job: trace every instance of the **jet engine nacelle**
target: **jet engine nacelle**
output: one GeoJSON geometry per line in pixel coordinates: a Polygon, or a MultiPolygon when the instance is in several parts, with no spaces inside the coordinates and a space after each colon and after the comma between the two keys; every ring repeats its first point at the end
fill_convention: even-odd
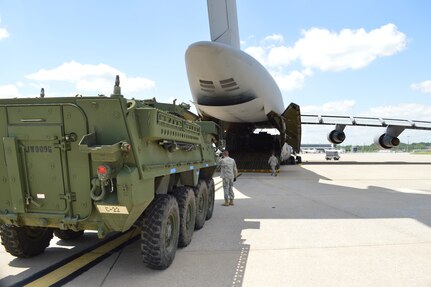
{"type": "Polygon", "coordinates": [[[374,143],[384,149],[389,149],[393,147],[397,146],[400,144],[400,140],[396,137],[388,135],[385,133],[381,135],[377,135],[374,139],[374,143]]]}
{"type": "Polygon", "coordinates": [[[339,130],[332,130],[332,131],[328,133],[327,137],[328,141],[334,144],[340,144],[345,140],[346,136],[344,132],[339,130]]]}

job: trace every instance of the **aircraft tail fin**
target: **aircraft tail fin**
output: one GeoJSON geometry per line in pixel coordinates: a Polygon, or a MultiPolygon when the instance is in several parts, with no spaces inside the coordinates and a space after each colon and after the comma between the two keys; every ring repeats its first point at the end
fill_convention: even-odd
{"type": "Polygon", "coordinates": [[[208,11],[210,31],[211,37],[211,41],[223,43],[231,46],[235,48],[240,49],[239,35],[237,15],[236,2],[235,0],[207,0],[208,11]]]}

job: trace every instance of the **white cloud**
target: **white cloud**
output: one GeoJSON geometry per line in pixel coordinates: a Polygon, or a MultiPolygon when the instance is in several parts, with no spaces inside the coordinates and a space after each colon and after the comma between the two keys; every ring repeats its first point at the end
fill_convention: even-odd
{"type": "MultiPolygon", "coordinates": [[[[87,79],[83,78],[75,82],[75,86],[77,90],[77,91],[85,93],[87,92],[106,93],[106,91],[110,91],[114,85],[114,81],[112,79],[110,80],[106,77],[107,78],[97,77],[90,77],[87,79]]],[[[122,80],[121,82],[121,86],[123,86],[122,80]]]]}
{"type": "Polygon", "coordinates": [[[315,105],[301,106],[301,113],[306,114],[329,115],[327,114],[333,115],[340,114],[340,113],[344,114],[344,115],[352,110],[355,105],[355,101],[353,100],[345,100],[343,101],[336,101],[324,103],[323,105],[315,105]]]}
{"type": "Polygon", "coordinates": [[[299,57],[297,51],[290,47],[282,46],[278,46],[280,47],[275,47],[270,49],[267,56],[268,60],[267,59],[269,67],[288,66],[299,57]]]}
{"type": "Polygon", "coordinates": [[[431,121],[431,105],[427,105],[412,103],[402,104],[390,106],[382,106],[369,108],[371,109],[365,113],[368,116],[372,116],[386,118],[405,119],[414,120],[418,120],[431,121]]]}
{"type": "Polygon", "coordinates": [[[419,83],[415,83],[411,84],[410,88],[413,90],[422,92],[423,93],[431,93],[431,80],[427,80],[419,83]]]}
{"type": "MultiPolygon", "coordinates": [[[[344,29],[338,32],[333,32],[326,29],[314,28],[302,31],[302,38],[297,41],[291,46],[282,45],[283,36],[274,34],[266,37],[263,46],[252,46],[245,49],[245,51],[258,60],[262,65],[266,66],[271,73],[277,76],[279,80],[276,82],[282,83],[281,89],[287,91],[292,90],[292,87],[301,89],[302,85],[283,84],[288,82],[294,75],[298,79],[299,73],[290,72],[285,71],[295,64],[300,64],[305,70],[340,71],[348,69],[359,69],[365,67],[378,58],[393,55],[405,49],[407,42],[406,35],[398,30],[394,24],[390,23],[368,32],[363,28],[355,30],[351,29],[344,29]]],[[[301,82],[304,83],[306,76],[312,75],[312,71],[308,73],[302,73],[301,82]]]]}
{"type": "Polygon", "coordinates": [[[267,61],[267,57],[265,49],[263,47],[259,47],[253,46],[254,47],[249,47],[244,50],[247,53],[253,57],[263,65],[266,66],[267,61]]]}
{"type": "Polygon", "coordinates": [[[282,43],[284,42],[284,37],[280,34],[273,34],[271,35],[264,38],[266,39],[263,39],[267,42],[271,42],[282,43]]]}
{"type": "Polygon", "coordinates": [[[151,80],[141,77],[129,77],[124,73],[115,68],[105,64],[92,65],[90,64],[82,64],[74,61],[63,63],[63,64],[53,69],[48,70],[42,69],[35,73],[25,76],[29,79],[39,81],[64,81],[74,84],[78,93],[100,93],[111,94],[116,74],[120,75],[120,79],[122,91],[124,94],[148,91],[155,87],[155,83],[151,80]]]}
{"type": "Polygon", "coordinates": [[[273,74],[274,78],[281,90],[286,91],[290,91],[302,88],[304,84],[307,73],[297,71],[293,71],[288,74],[276,73],[273,74]]]}
{"type": "Polygon", "coordinates": [[[0,98],[13,98],[22,97],[17,87],[17,86],[10,84],[8,85],[6,85],[0,86],[0,98]]]}
{"type": "Polygon", "coordinates": [[[310,67],[326,71],[339,71],[347,69],[357,69],[365,67],[378,57],[389,56],[401,51],[406,47],[406,37],[404,33],[399,32],[394,24],[388,24],[367,33],[364,29],[353,30],[349,29],[343,29],[338,34],[325,29],[312,28],[303,32],[303,38],[296,42],[293,49],[297,51],[300,60],[303,66],[310,67]]]}
{"type": "Polygon", "coordinates": [[[0,27],[0,40],[4,39],[9,37],[10,35],[6,28],[4,28],[0,27]]]}
{"type": "Polygon", "coordinates": [[[73,61],[64,63],[56,68],[49,70],[42,69],[35,73],[26,76],[26,78],[35,80],[44,81],[63,81],[76,82],[89,77],[101,77],[115,75],[120,73],[118,70],[107,65],[103,64],[95,65],[83,64],[73,61]]]}
{"type": "Polygon", "coordinates": [[[45,83],[39,82],[37,83],[29,83],[29,86],[33,88],[38,91],[40,91],[41,88],[43,88],[46,90],[44,91],[50,90],[50,86],[45,83]]]}

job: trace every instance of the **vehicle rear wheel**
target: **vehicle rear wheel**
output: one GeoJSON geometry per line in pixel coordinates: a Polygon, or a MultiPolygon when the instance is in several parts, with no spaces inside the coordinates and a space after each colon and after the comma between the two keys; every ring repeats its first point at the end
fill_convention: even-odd
{"type": "Polygon", "coordinates": [[[54,231],[54,235],[59,238],[63,240],[69,240],[76,239],[84,235],[84,230],[77,231],[69,230],[65,230],[55,229],[54,231]]]}
{"type": "Polygon", "coordinates": [[[6,224],[0,225],[0,231],[1,241],[5,248],[7,252],[14,256],[21,258],[30,258],[43,253],[48,246],[53,236],[53,230],[49,228],[29,227],[25,226],[19,227],[12,225],[6,224]]]}
{"type": "Polygon", "coordinates": [[[296,164],[295,157],[294,156],[290,156],[287,161],[288,163],[288,165],[295,165],[296,164]]]}
{"type": "Polygon", "coordinates": [[[192,188],[183,186],[175,189],[173,193],[177,201],[179,209],[180,219],[180,227],[178,245],[179,247],[183,247],[187,246],[191,242],[194,230],[195,225],[196,213],[196,207],[195,196],[192,188]]]}
{"type": "Polygon", "coordinates": [[[144,211],[142,223],[141,238],[141,251],[144,263],[150,268],[162,270],[168,268],[174,260],[178,244],[180,220],[178,205],[174,197],[170,195],[157,195],[147,209],[144,211]]]}
{"type": "Polygon", "coordinates": [[[297,156],[296,159],[297,164],[301,164],[302,163],[302,159],[301,156],[297,156]]]}
{"type": "Polygon", "coordinates": [[[199,230],[200,229],[204,226],[206,218],[206,216],[208,208],[208,188],[206,183],[205,180],[199,180],[199,184],[198,182],[197,188],[194,189],[195,193],[196,203],[196,215],[195,226],[195,230],[199,230]]]}
{"type": "Polygon", "coordinates": [[[207,180],[208,194],[208,207],[207,209],[206,220],[212,219],[211,218],[213,214],[215,198],[215,188],[214,181],[211,177],[211,179],[207,180]]]}

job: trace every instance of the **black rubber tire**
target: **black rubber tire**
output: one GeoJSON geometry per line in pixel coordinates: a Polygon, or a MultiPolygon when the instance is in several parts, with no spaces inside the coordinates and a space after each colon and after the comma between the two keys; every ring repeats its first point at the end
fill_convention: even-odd
{"type": "Polygon", "coordinates": [[[211,179],[207,180],[208,194],[208,206],[207,210],[206,219],[207,220],[211,219],[213,214],[214,209],[215,195],[215,188],[214,181],[211,177],[211,179]]]}
{"type": "Polygon", "coordinates": [[[288,159],[288,164],[291,165],[295,165],[296,163],[295,157],[294,156],[290,156],[288,159]]]}
{"type": "Polygon", "coordinates": [[[5,248],[7,252],[14,256],[21,258],[28,258],[36,256],[44,252],[49,245],[50,241],[53,236],[53,230],[49,228],[27,227],[28,226],[19,227],[12,225],[6,224],[0,225],[0,231],[1,241],[5,248]]]}
{"type": "Polygon", "coordinates": [[[208,188],[205,180],[199,180],[199,182],[197,186],[198,187],[194,189],[196,201],[196,211],[195,230],[199,230],[200,229],[204,226],[206,220],[206,216],[208,208],[208,188]]]}
{"type": "Polygon", "coordinates": [[[190,244],[194,231],[196,216],[196,203],[193,188],[189,187],[182,186],[175,189],[173,193],[177,201],[179,209],[180,219],[180,227],[178,245],[180,247],[185,247],[190,244]]]}
{"type": "Polygon", "coordinates": [[[69,240],[76,239],[83,236],[84,232],[84,230],[77,231],[69,230],[65,230],[55,229],[54,231],[54,235],[59,238],[63,240],[69,240]]]}
{"type": "Polygon", "coordinates": [[[141,251],[144,264],[153,269],[163,270],[169,267],[174,260],[178,244],[180,224],[180,218],[178,205],[176,199],[171,195],[157,195],[150,205],[148,206],[143,215],[141,235],[141,251]]]}

